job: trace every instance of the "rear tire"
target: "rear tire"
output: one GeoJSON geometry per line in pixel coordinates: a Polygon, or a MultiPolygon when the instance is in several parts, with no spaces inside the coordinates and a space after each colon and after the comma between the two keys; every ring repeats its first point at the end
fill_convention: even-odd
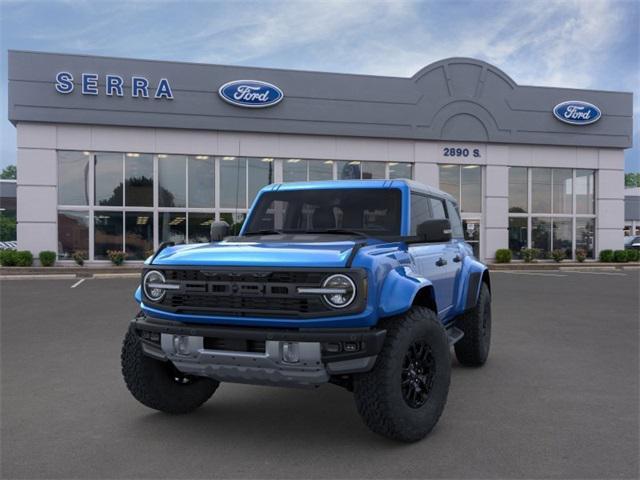
{"type": "Polygon", "coordinates": [[[450,380],[451,357],[446,333],[434,312],[424,307],[414,306],[411,310],[400,316],[383,321],[380,326],[387,330],[385,342],[373,369],[369,372],[354,377],[354,395],[357,408],[365,423],[372,431],[386,437],[406,442],[414,442],[422,439],[432,430],[440,417],[446,403],[450,380]]]}
{"type": "Polygon", "coordinates": [[[463,338],[456,343],[454,347],[457,359],[462,365],[469,366],[482,366],[487,360],[490,348],[491,334],[491,295],[487,284],[482,282],[477,305],[469,312],[460,317],[457,322],[458,327],[464,332],[463,338]]]}
{"type": "Polygon", "coordinates": [[[143,353],[140,339],[133,329],[129,329],[124,340],[121,357],[122,373],[128,389],[139,402],[150,408],[172,414],[182,414],[191,412],[199,407],[210,398],[219,386],[219,382],[207,378],[188,376],[179,372],[170,361],[163,362],[149,357],[143,353]]]}

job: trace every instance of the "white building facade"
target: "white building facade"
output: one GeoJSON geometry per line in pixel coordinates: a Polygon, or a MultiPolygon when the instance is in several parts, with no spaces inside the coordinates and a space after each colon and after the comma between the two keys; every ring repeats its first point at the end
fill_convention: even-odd
{"type": "Polygon", "coordinates": [[[273,182],[361,178],[411,178],[449,192],[458,199],[467,237],[482,260],[492,260],[497,249],[510,247],[517,259],[521,248],[537,248],[546,253],[562,248],[570,259],[579,247],[595,259],[599,250],[622,248],[624,220],[624,149],[631,146],[632,94],[519,86],[495,67],[473,59],[450,59],[428,66],[409,79],[184,64],[10,51],[9,117],[17,129],[18,157],[18,248],[34,251],[53,250],[64,260],[79,252],[91,261],[106,261],[108,250],[126,250],[129,260],[142,260],[163,241],[207,242],[210,220],[223,219],[238,228],[258,189],[273,182]],[[224,101],[217,89],[228,81],[254,78],[281,89],[283,96],[273,107],[247,109],[224,101]],[[560,120],[552,111],[565,101],[585,102],[597,111],[596,121],[573,125],[560,120]],[[149,87],[134,94],[137,78],[146,79],[149,87]]]}

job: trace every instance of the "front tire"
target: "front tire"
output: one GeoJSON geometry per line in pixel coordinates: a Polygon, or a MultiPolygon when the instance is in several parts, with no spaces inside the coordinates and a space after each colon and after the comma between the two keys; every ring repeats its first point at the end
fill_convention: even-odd
{"type": "Polygon", "coordinates": [[[124,339],[121,356],[122,372],[127,387],[134,397],[141,403],[150,408],[172,414],[182,414],[191,412],[199,407],[210,398],[219,386],[219,382],[207,378],[187,376],[179,372],[169,360],[165,362],[148,357],[143,353],[140,339],[133,329],[129,329],[124,339]]]}
{"type": "Polygon", "coordinates": [[[387,332],[384,345],[372,370],[354,377],[354,394],[357,408],[365,423],[372,431],[389,438],[409,442],[421,440],[432,430],[441,415],[447,400],[450,378],[451,361],[447,335],[434,312],[424,307],[414,306],[411,310],[400,316],[385,320],[381,325],[387,332]]]}
{"type": "Polygon", "coordinates": [[[469,366],[482,366],[487,360],[490,348],[491,334],[491,295],[487,284],[482,282],[480,292],[477,304],[471,311],[463,315],[457,322],[458,325],[464,333],[463,338],[458,341],[454,346],[457,359],[462,365],[469,366]]]}

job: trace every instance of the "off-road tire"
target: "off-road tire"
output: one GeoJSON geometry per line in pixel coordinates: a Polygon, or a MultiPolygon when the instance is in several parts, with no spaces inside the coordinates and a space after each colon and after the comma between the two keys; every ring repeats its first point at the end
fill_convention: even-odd
{"type": "Polygon", "coordinates": [[[121,356],[122,373],[128,389],[139,402],[150,408],[172,414],[183,414],[191,412],[199,407],[210,398],[219,386],[219,382],[210,379],[199,377],[185,377],[177,371],[171,362],[156,360],[143,354],[140,337],[130,328],[124,339],[121,356]],[[175,379],[180,377],[181,381],[175,379]]]}
{"type": "Polygon", "coordinates": [[[483,282],[481,285],[480,292],[477,304],[471,311],[461,316],[457,321],[457,325],[464,333],[463,338],[456,343],[454,347],[456,356],[458,360],[462,365],[469,366],[482,366],[487,360],[490,348],[491,332],[491,295],[487,284],[483,282]]]}
{"type": "Polygon", "coordinates": [[[389,318],[380,323],[380,327],[387,330],[385,341],[373,369],[369,372],[354,377],[354,395],[357,408],[365,423],[372,431],[389,438],[406,442],[413,442],[423,439],[435,426],[443,411],[447,398],[450,383],[451,357],[446,332],[433,311],[425,307],[415,306],[410,310],[399,316],[389,318]],[[410,406],[403,393],[403,370],[411,345],[427,345],[430,349],[434,366],[432,379],[428,388],[425,403],[418,407],[410,406]]]}

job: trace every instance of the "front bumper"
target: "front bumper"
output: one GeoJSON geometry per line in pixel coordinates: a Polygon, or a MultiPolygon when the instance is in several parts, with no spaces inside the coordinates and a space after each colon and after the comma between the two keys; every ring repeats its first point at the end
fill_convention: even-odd
{"type": "Polygon", "coordinates": [[[243,383],[290,386],[313,386],[328,382],[332,377],[368,371],[372,368],[384,342],[386,331],[377,329],[284,329],[216,326],[182,323],[140,315],[131,322],[131,327],[141,339],[144,353],[159,360],[171,361],[178,370],[186,374],[207,377],[220,381],[243,383]],[[294,343],[298,360],[288,362],[284,350],[290,348],[294,343]]]}

